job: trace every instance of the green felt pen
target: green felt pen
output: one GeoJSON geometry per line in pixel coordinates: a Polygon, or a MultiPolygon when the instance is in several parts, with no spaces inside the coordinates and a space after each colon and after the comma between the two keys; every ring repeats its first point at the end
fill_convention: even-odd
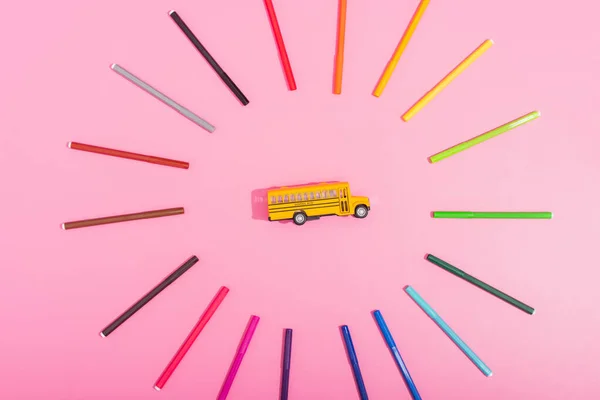
{"type": "Polygon", "coordinates": [[[474,146],[497,136],[535,119],[542,114],[538,111],[534,111],[507,123],[464,142],[458,144],[448,149],[431,156],[429,159],[431,163],[435,163],[455,154],[461,152],[474,146]]]}
{"type": "Polygon", "coordinates": [[[427,260],[445,270],[457,276],[504,301],[521,310],[532,315],[535,313],[535,309],[518,300],[487,284],[456,267],[430,254],[427,255],[427,260]]]}
{"type": "Polygon", "coordinates": [[[552,212],[481,212],[459,211],[433,211],[433,218],[444,218],[467,219],[477,219],[475,218],[484,219],[552,219],[552,212]]]}

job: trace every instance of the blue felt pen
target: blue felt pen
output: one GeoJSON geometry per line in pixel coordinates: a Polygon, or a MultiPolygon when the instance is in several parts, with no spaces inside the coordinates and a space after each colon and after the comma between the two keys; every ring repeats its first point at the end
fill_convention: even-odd
{"type": "Polygon", "coordinates": [[[359,365],[358,360],[353,344],[349,329],[347,325],[343,325],[341,328],[347,352],[353,371],[354,376],[361,400],[368,400],[368,396],[359,365]]]}
{"type": "Polygon", "coordinates": [[[407,293],[417,304],[439,327],[479,369],[486,377],[492,376],[492,371],[469,347],[450,327],[436,312],[411,286],[407,286],[405,290],[407,293]]]}
{"type": "Polygon", "coordinates": [[[379,310],[375,310],[373,313],[380,330],[391,352],[407,386],[414,400],[421,400],[421,397],[400,354],[398,349],[381,313],[379,310]]]}
{"type": "Polygon", "coordinates": [[[282,373],[281,385],[280,396],[280,400],[288,400],[288,392],[290,372],[291,359],[292,337],[292,329],[285,329],[285,337],[283,358],[282,373]]]}

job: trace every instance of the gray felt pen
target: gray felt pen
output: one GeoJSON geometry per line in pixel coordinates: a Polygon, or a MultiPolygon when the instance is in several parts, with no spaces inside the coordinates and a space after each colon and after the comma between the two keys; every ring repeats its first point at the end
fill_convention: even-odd
{"type": "Polygon", "coordinates": [[[134,75],[117,64],[112,64],[111,68],[120,75],[153,96],[169,106],[193,122],[210,132],[214,132],[215,128],[214,126],[188,109],[182,106],[170,98],[154,88],[134,75]]]}

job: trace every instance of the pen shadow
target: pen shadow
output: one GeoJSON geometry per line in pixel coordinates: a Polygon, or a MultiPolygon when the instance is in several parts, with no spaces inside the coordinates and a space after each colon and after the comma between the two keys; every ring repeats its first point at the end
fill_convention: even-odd
{"type": "Polygon", "coordinates": [[[268,221],[268,204],[267,191],[278,188],[276,187],[271,187],[267,188],[256,189],[251,191],[251,211],[252,213],[251,218],[255,220],[268,221]]]}
{"type": "Polygon", "coordinates": [[[247,323],[235,352],[229,369],[222,383],[221,388],[217,397],[217,399],[220,399],[222,395],[225,388],[225,385],[235,365],[235,362],[239,353],[239,351],[244,341],[244,339],[252,322],[252,314],[247,323]]]}
{"type": "MultiPolygon", "coordinates": [[[[251,192],[251,206],[252,214],[251,219],[256,220],[270,222],[268,214],[268,198],[267,194],[269,190],[280,188],[277,186],[261,189],[256,189],[251,192]]],[[[288,224],[293,222],[290,220],[284,220],[280,221],[272,221],[284,224],[288,224]]]]}

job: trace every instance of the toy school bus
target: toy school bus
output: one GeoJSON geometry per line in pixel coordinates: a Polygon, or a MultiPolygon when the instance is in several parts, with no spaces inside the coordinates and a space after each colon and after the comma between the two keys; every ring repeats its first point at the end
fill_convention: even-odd
{"type": "Polygon", "coordinates": [[[348,182],[337,182],[333,183],[322,183],[289,187],[283,187],[267,191],[268,201],[268,221],[292,220],[297,225],[302,225],[308,220],[314,220],[324,216],[336,215],[341,216],[353,215],[361,219],[366,217],[370,209],[370,203],[368,197],[351,196],[348,182]]]}

